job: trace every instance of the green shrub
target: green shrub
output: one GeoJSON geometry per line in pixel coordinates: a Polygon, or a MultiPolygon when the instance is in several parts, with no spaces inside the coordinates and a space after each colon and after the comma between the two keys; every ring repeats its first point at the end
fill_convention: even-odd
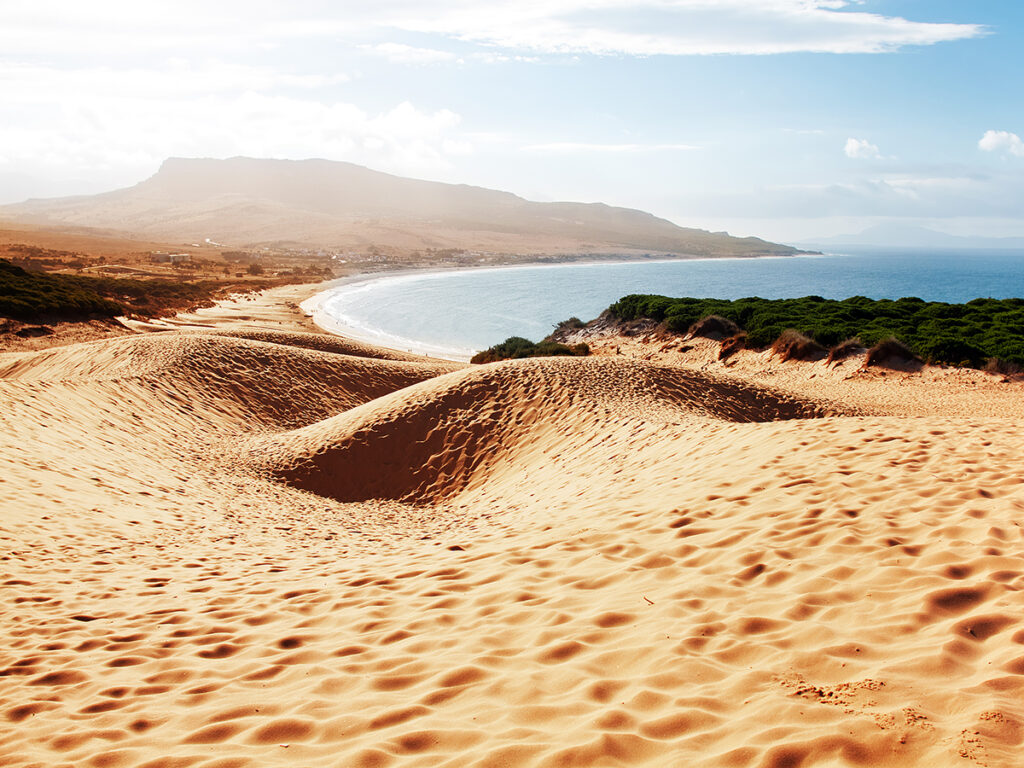
{"type": "Polygon", "coordinates": [[[989,357],[984,350],[962,338],[958,338],[947,335],[938,335],[924,340],[916,347],[916,351],[929,363],[947,363],[958,366],[979,368],[983,366],[989,357]]]}
{"type": "Polygon", "coordinates": [[[585,323],[577,317],[574,316],[566,320],[559,322],[555,327],[557,331],[572,331],[581,329],[585,327],[585,323]]]}
{"type": "Polygon", "coordinates": [[[588,344],[582,343],[571,346],[549,341],[542,341],[538,345],[522,337],[509,337],[503,342],[488,349],[478,353],[472,357],[471,363],[478,364],[500,361],[500,360],[547,356],[585,356],[591,354],[588,344]]]}

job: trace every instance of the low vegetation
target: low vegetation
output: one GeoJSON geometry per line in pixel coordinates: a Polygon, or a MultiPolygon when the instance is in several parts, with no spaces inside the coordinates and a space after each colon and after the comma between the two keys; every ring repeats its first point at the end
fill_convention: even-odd
{"type": "Polygon", "coordinates": [[[740,330],[737,324],[726,318],[716,315],[708,315],[691,324],[688,329],[688,334],[693,337],[701,337],[719,340],[735,336],[740,330]]]}
{"type": "Polygon", "coordinates": [[[908,347],[895,337],[890,337],[879,342],[869,349],[866,356],[866,365],[876,365],[899,364],[920,362],[920,358],[908,347]]]}
{"type": "Polygon", "coordinates": [[[4,260],[0,260],[0,315],[23,320],[31,320],[48,315],[64,317],[111,316],[122,314],[122,308],[119,303],[103,296],[87,284],[66,276],[29,272],[4,260]]]}
{"type": "MultiPolygon", "coordinates": [[[[714,318],[715,331],[724,335],[730,323],[746,331],[746,346],[763,350],[780,341],[779,353],[800,359],[817,356],[832,347],[829,360],[839,360],[861,347],[873,348],[891,338],[906,347],[908,361],[918,358],[930,363],[972,367],[1024,365],[1024,299],[975,299],[963,304],[928,302],[915,298],[873,300],[859,295],[845,300],[827,300],[818,296],[775,300],[752,298],[733,300],[683,298],[631,294],[611,306],[610,313],[622,322],[651,319],[678,333],[696,332],[714,318]]],[[[875,359],[900,352],[889,345],[875,353],[875,359]]]]}
{"type": "Polygon", "coordinates": [[[849,357],[863,352],[865,348],[859,337],[854,337],[845,340],[833,346],[829,349],[826,361],[827,364],[837,363],[849,357]]]}
{"type": "Polygon", "coordinates": [[[509,337],[503,342],[477,354],[471,359],[472,363],[487,363],[501,360],[548,356],[585,356],[590,354],[589,346],[584,343],[576,344],[571,346],[546,340],[539,343],[535,343],[522,337],[509,337]]]}
{"type": "Polygon", "coordinates": [[[807,361],[812,361],[824,358],[828,352],[824,347],[806,335],[794,329],[786,329],[773,343],[771,347],[773,353],[779,356],[782,361],[794,360],[807,361]]]}
{"type": "Polygon", "coordinates": [[[0,316],[26,321],[37,321],[45,319],[81,319],[91,317],[110,317],[127,314],[159,316],[210,303],[213,297],[233,289],[256,290],[274,285],[274,281],[246,281],[237,285],[218,281],[196,281],[161,279],[146,280],[30,272],[0,258],[0,316]]]}
{"type": "Polygon", "coordinates": [[[577,317],[574,316],[566,320],[559,322],[555,327],[555,332],[560,332],[569,333],[582,329],[587,325],[577,317]]]}
{"type": "Polygon", "coordinates": [[[719,353],[719,360],[725,360],[747,347],[747,334],[741,331],[736,334],[722,340],[721,347],[719,353]]]}

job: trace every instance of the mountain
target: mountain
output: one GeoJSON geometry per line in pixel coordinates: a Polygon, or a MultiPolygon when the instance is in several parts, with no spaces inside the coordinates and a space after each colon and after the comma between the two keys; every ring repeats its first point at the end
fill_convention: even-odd
{"type": "Polygon", "coordinates": [[[978,250],[1024,250],[1024,238],[997,238],[956,236],[922,227],[897,223],[886,223],[870,227],[857,234],[850,234],[816,239],[803,242],[801,246],[825,249],[846,248],[918,248],[978,250]]]}
{"type": "Polygon", "coordinates": [[[651,252],[706,256],[790,255],[799,251],[755,238],[735,238],[726,234],[683,228],[645,212],[597,203],[538,203],[501,191],[398,177],[348,163],[322,160],[292,161],[235,157],[226,160],[173,158],[166,161],[154,176],[130,188],[92,196],[39,200],[0,207],[0,215],[46,226],[106,228],[142,237],[199,242],[207,239],[230,246],[281,245],[362,248],[373,245],[412,249],[447,248],[509,252],[581,253],[651,252]]]}

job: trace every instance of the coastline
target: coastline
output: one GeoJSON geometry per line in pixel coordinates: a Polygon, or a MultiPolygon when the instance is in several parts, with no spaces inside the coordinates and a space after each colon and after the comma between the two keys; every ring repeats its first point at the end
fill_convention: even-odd
{"type": "Polygon", "coordinates": [[[324,303],[339,293],[339,289],[367,285],[381,281],[414,277],[419,278],[439,277],[455,273],[478,272],[495,272],[530,269],[628,265],[710,261],[748,261],[752,259],[788,259],[805,256],[822,257],[817,253],[779,256],[739,257],[701,257],[645,259],[586,259],[557,262],[530,262],[502,265],[466,266],[442,268],[428,267],[358,273],[322,283],[322,289],[300,303],[300,308],[316,327],[324,331],[373,345],[432,358],[466,363],[477,350],[459,349],[398,336],[370,327],[348,322],[326,311],[324,303]]]}
{"type": "Polygon", "coordinates": [[[299,303],[299,309],[319,330],[360,342],[401,352],[406,352],[431,358],[456,362],[468,362],[474,352],[468,350],[464,353],[451,349],[370,331],[352,324],[347,324],[325,310],[323,304],[337,293],[341,288],[373,284],[380,280],[399,278],[413,275],[440,274],[451,271],[467,271],[474,268],[454,270],[410,269],[368,273],[360,273],[331,280],[316,286],[320,289],[299,303]]]}

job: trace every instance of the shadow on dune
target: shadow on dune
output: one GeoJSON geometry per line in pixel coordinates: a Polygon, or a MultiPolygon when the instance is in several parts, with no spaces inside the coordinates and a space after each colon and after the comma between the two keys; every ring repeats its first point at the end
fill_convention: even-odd
{"type": "Polygon", "coordinates": [[[680,425],[699,421],[762,422],[846,414],[837,407],[703,373],[641,363],[596,359],[532,359],[464,369],[396,392],[322,422],[260,441],[248,456],[258,470],[292,486],[343,502],[386,499],[425,504],[440,502],[486,480],[488,467],[514,461],[517,453],[545,435],[557,441],[583,435],[599,435],[626,423],[680,425]]]}

